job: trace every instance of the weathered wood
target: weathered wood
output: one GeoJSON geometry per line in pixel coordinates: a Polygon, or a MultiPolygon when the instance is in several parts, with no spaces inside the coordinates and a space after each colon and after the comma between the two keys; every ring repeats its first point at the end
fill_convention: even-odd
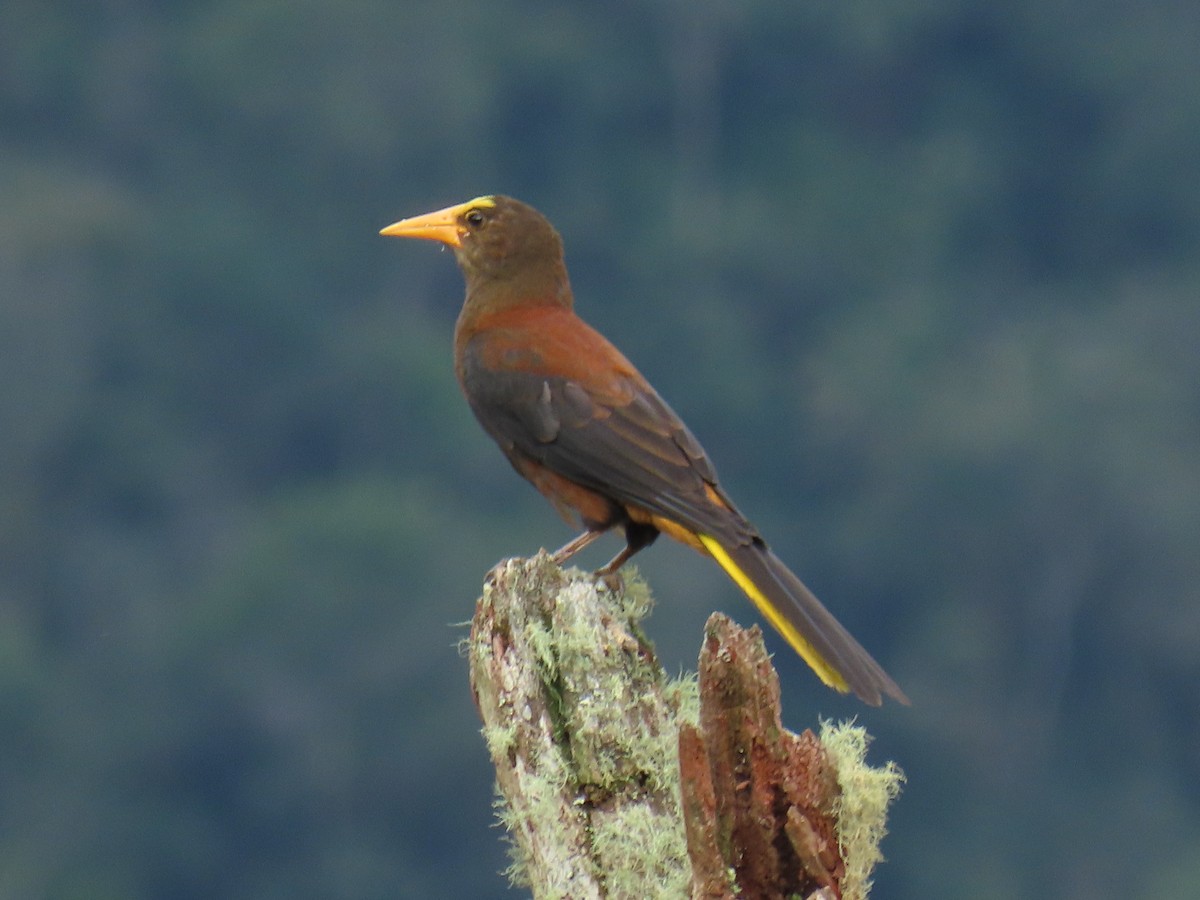
{"type": "Polygon", "coordinates": [[[824,887],[840,897],[838,886],[844,868],[838,845],[834,812],[839,795],[837,778],[817,737],[809,730],[797,736],[782,727],[778,682],[757,627],[744,631],[726,617],[715,613],[709,620],[699,665],[700,715],[698,727],[683,725],[680,738],[683,807],[694,874],[694,898],[736,896],[764,898],[806,897],[824,887]]]}
{"type": "Polygon", "coordinates": [[[514,880],[529,885],[535,898],[664,898],[685,896],[690,873],[678,810],[677,741],[678,688],[670,685],[638,624],[650,605],[644,586],[635,585],[616,593],[581,573],[565,574],[544,553],[531,560],[510,560],[493,569],[473,621],[470,642],[471,680],[505,808],[501,815],[514,841],[514,880]]]}

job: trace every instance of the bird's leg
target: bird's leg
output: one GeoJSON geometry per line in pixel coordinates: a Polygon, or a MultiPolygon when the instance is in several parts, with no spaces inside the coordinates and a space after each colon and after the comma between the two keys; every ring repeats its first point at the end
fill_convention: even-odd
{"type": "Polygon", "coordinates": [[[625,526],[626,546],[610,561],[594,573],[595,577],[599,578],[614,592],[621,588],[623,584],[619,571],[624,564],[638,552],[653,543],[660,532],[652,526],[640,523],[630,522],[625,526]]]}
{"type": "Polygon", "coordinates": [[[552,560],[557,565],[561,565],[605,533],[601,530],[594,530],[590,529],[583,532],[552,554],[552,560]]]}

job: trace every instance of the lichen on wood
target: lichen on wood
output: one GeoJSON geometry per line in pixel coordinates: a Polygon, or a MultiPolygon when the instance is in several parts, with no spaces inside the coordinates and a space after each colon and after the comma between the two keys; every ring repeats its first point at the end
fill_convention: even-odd
{"type": "Polygon", "coordinates": [[[647,588],[632,576],[618,593],[579,572],[564,573],[544,553],[531,560],[510,560],[493,570],[477,608],[470,639],[471,680],[497,776],[503,807],[501,816],[514,842],[512,876],[540,898],[636,897],[685,897],[690,873],[678,812],[677,717],[685,687],[668,681],[639,625],[650,606],[647,588]]]}

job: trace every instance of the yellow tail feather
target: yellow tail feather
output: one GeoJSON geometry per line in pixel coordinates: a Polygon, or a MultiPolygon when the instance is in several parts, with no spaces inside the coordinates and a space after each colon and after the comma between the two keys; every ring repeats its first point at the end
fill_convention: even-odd
{"type": "Polygon", "coordinates": [[[761,613],[813,670],[825,684],[843,693],[849,692],[849,685],[843,676],[834,669],[734,561],[723,547],[713,537],[698,533],[698,538],[708,552],[750,599],[761,613]]]}

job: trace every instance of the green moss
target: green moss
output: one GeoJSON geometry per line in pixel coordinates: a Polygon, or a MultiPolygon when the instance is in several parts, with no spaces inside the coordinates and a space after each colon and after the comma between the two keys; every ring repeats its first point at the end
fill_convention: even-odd
{"type": "Polygon", "coordinates": [[[605,816],[592,831],[592,844],[605,875],[607,894],[613,897],[636,897],[648,900],[675,900],[689,896],[691,871],[683,827],[665,827],[665,817],[641,804],[632,804],[605,816]]]}
{"type": "Polygon", "coordinates": [[[630,565],[621,570],[624,581],[624,590],[617,595],[617,600],[621,610],[628,620],[630,624],[636,627],[649,616],[654,606],[654,601],[650,588],[638,571],[635,566],[630,565]]]}
{"type": "Polygon", "coordinates": [[[570,775],[557,760],[542,757],[535,767],[531,767],[523,781],[523,811],[514,810],[502,795],[498,795],[493,805],[499,820],[504,825],[508,840],[508,853],[511,862],[505,872],[513,886],[530,886],[528,851],[520,836],[529,829],[554,828],[562,809],[562,796],[570,775]]]}
{"type": "Polygon", "coordinates": [[[674,709],[677,723],[682,724],[698,725],[700,708],[698,674],[694,672],[682,672],[678,678],[669,680],[664,689],[664,696],[674,709]]]}
{"type": "Polygon", "coordinates": [[[528,858],[516,836],[522,825],[522,817],[514,812],[503,796],[498,791],[493,807],[496,817],[504,827],[509,864],[503,872],[513,887],[530,887],[531,881],[528,866],[528,858]]]}
{"type": "Polygon", "coordinates": [[[884,859],[879,847],[886,832],[887,807],[899,795],[904,779],[903,773],[895,763],[889,761],[879,769],[866,764],[866,753],[870,738],[865,729],[846,722],[835,725],[830,722],[822,722],[820,739],[837,771],[837,778],[842,792],[835,809],[840,847],[846,869],[841,885],[843,900],[865,900],[871,888],[870,876],[875,866],[884,859]]]}
{"type": "Polygon", "coordinates": [[[502,726],[490,726],[482,728],[482,732],[490,754],[494,760],[499,760],[505,757],[515,744],[517,732],[517,724],[511,720],[502,726]]]}
{"type": "MultiPolygon", "coordinates": [[[[690,871],[684,831],[679,811],[678,714],[683,709],[694,722],[698,705],[695,676],[667,681],[639,624],[654,606],[650,591],[636,574],[626,573],[625,590],[612,593],[581,572],[567,571],[564,581],[550,562],[538,559],[520,574],[542,590],[530,590],[525,596],[553,598],[550,602],[514,606],[510,621],[516,643],[525,643],[536,663],[557,746],[550,758],[529,758],[523,770],[523,811],[519,814],[502,801],[496,802],[497,816],[509,832],[511,864],[507,874],[515,885],[529,885],[529,868],[520,834],[524,829],[553,827],[565,796],[577,795],[578,813],[586,817],[589,841],[602,865],[609,895],[674,898],[688,895],[690,871]]],[[[492,756],[507,753],[517,738],[515,727],[484,729],[492,756]]]]}
{"type": "Polygon", "coordinates": [[[548,624],[538,617],[532,617],[527,620],[525,638],[531,648],[544,675],[544,680],[551,681],[557,678],[558,672],[559,638],[551,633],[548,624]]]}

